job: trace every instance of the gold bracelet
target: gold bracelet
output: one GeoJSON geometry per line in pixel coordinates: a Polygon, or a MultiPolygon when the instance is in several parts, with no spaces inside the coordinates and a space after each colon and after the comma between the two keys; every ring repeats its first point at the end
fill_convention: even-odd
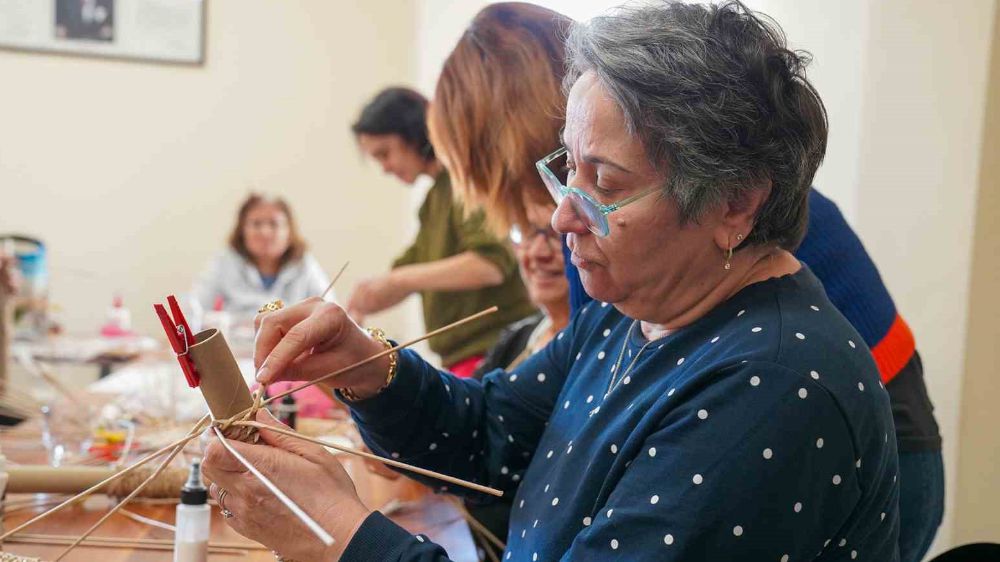
{"type": "MultiPolygon", "coordinates": [[[[398,352],[393,351],[388,354],[389,362],[389,367],[385,382],[372,397],[376,396],[385,390],[391,383],[396,376],[398,364],[398,352]]],[[[371,337],[383,345],[386,350],[390,350],[394,347],[392,343],[388,341],[384,331],[378,328],[370,327],[366,329],[371,337]]],[[[340,389],[341,395],[349,401],[354,402],[361,400],[350,387],[340,389]]]]}

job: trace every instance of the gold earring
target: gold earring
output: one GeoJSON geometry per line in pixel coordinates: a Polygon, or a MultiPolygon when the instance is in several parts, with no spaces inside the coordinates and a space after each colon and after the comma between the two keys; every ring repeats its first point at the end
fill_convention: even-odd
{"type": "MultiPolygon", "coordinates": [[[[727,241],[728,247],[726,254],[726,260],[724,266],[725,271],[731,270],[732,266],[731,262],[734,252],[733,247],[731,241],[727,241]]],[[[737,241],[740,242],[744,239],[742,234],[737,234],[736,237],[737,241]]]]}

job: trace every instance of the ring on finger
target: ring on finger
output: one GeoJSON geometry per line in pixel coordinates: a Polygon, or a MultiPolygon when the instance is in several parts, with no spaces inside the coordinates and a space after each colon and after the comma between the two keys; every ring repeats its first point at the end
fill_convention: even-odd
{"type": "Polygon", "coordinates": [[[262,306],[258,311],[258,313],[262,313],[273,312],[279,310],[283,308],[283,302],[281,299],[277,299],[262,306]]]}
{"type": "Polygon", "coordinates": [[[220,488],[218,498],[218,502],[221,509],[223,518],[226,519],[232,518],[234,516],[233,512],[226,508],[224,502],[225,498],[228,493],[228,490],[224,488],[220,488]]]}

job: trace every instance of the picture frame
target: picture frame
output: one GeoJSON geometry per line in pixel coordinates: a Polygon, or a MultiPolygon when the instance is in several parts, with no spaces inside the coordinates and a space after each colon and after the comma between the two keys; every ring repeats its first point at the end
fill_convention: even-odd
{"type": "Polygon", "coordinates": [[[101,57],[146,62],[189,65],[203,65],[205,58],[206,0],[0,0],[0,49],[29,52],[101,57]]]}

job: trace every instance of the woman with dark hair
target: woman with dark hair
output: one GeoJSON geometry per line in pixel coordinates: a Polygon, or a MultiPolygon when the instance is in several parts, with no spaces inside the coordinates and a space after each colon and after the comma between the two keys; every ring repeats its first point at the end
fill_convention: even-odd
{"type": "Polygon", "coordinates": [[[424,96],[412,89],[401,87],[390,87],[378,93],[363,109],[358,119],[351,128],[362,151],[382,166],[384,173],[393,175],[406,184],[413,184],[421,174],[436,178],[443,168],[435,157],[434,150],[429,140],[425,121],[428,102],[424,96]]]}
{"type": "Polygon", "coordinates": [[[363,110],[352,130],[362,151],[380,164],[385,172],[394,175],[404,183],[411,184],[421,175],[433,176],[434,182],[419,211],[420,228],[415,240],[394,262],[388,274],[363,281],[356,286],[346,307],[359,323],[367,316],[394,306],[412,293],[421,294],[426,328],[430,331],[492,306],[499,306],[499,312],[467,325],[463,330],[444,334],[429,340],[429,347],[441,356],[443,365],[458,376],[471,376],[504,326],[535,313],[518,275],[516,262],[509,248],[485,228],[481,210],[468,213],[454,199],[449,175],[436,157],[428,139],[426,124],[427,100],[417,92],[404,88],[390,88],[379,93],[363,110]]]}
{"type": "MultiPolygon", "coordinates": [[[[734,2],[717,5],[658,2],[637,4],[573,27],[568,40],[569,86],[563,146],[538,162],[537,169],[557,206],[552,226],[565,235],[586,290],[593,298],[547,346],[511,371],[496,370],[480,380],[462,380],[435,369],[409,349],[384,357],[335,379],[369,447],[380,454],[498,487],[514,495],[505,560],[898,560],[897,458],[889,400],[862,337],[837,310],[812,272],[790,253],[805,234],[811,181],[826,149],[827,121],[821,99],[804,75],[805,58],[789,50],[777,25],[734,2]]],[[[437,560],[446,557],[439,547],[363,507],[343,469],[315,448],[263,430],[264,445],[233,444],[274,479],[337,539],[329,549],[277,515],[282,509],[217,442],[208,446],[205,465],[215,498],[224,489],[231,526],[290,557],[305,560],[437,560]]],[[[260,381],[313,378],[384,350],[387,344],[364,333],[335,305],[309,301],[261,316],[255,357],[260,381]]]]}
{"type": "Polygon", "coordinates": [[[192,293],[204,310],[221,307],[230,314],[237,328],[250,327],[261,303],[279,299],[289,303],[321,295],[329,283],[329,278],[317,261],[306,250],[306,244],[298,229],[289,205],[281,198],[252,193],[241,203],[227,248],[215,256],[193,285],[192,293]]]}

